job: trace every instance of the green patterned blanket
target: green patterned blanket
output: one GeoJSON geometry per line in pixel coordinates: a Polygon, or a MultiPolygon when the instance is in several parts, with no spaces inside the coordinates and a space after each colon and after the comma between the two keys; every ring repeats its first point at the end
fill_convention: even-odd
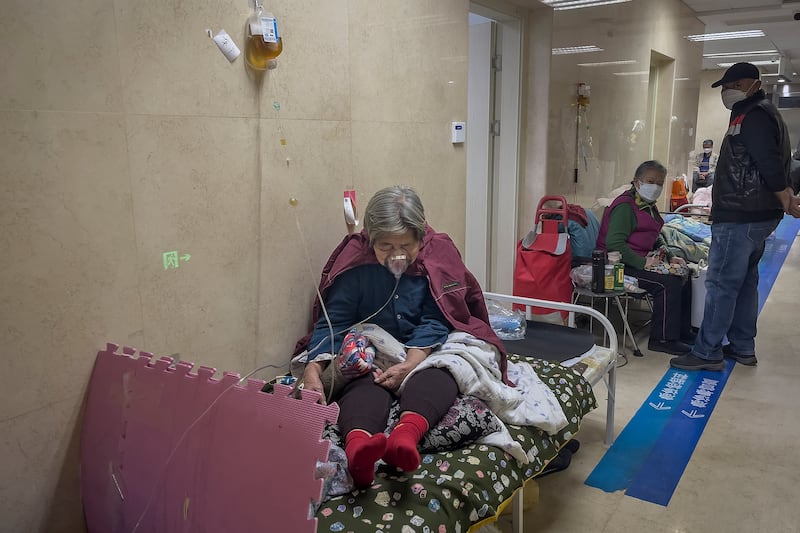
{"type": "MultiPolygon", "coordinates": [[[[498,448],[479,444],[472,444],[457,450],[423,455],[421,467],[413,473],[403,474],[385,465],[380,465],[373,487],[332,498],[319,506],[317,532],[385,533],[389,531],[400,533],[453,533],[466,532],[474,525],[497,516],[501,506],[526,480],[537,476],[557,454],[561,447],[577,433],[582,418],[597,405],[590,385],[581,375],[569,368],[538,359],[526,359],[559,400],[570,424],[552,437],[537,428],[507,425],[511,435],[521,443],[524,449],[533,451],[534,459],[524,466],[498,448]]],[[[517,356],[508,356],[511,361],[518,361],[517,356]]]]}

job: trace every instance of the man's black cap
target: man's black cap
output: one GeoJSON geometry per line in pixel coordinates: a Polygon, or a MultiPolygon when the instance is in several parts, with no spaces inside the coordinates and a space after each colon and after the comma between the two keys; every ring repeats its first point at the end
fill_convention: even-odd
{"type": "Polygon", "coordinates": [[[743,79],[752,79],[756,80],[760,79],[760,72],[756,66],[750,63],[745,62],[736,63],[728,68],[722,78],[711,85],[712,89],[724,84],[734,82],[743,79]]]}

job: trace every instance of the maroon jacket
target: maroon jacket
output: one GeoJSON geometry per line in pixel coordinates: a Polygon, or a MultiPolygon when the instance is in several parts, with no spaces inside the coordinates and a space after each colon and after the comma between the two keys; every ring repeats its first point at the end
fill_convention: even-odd
{"type": "MultiPolygon", "coordinates": [[[[463,263],[460,253],[448,235],[436,232],[428,225],[427,230],[422,240],[417,258],[406,271],[406,275],[426,276],[433,296],[443,314],[455,330],[466,332],[497,347],[501,355],[500,366],[504,382],[508,383],[506,353],[502,342],[491,327],[482,290],[476,279],[463,263]]],[[[323,269],[319,290],[323,298],[338,275],[354,267],[366,264],[378,264],[365,229],[358,233],[348,235],[332,253],[323,269]]],[[[311,336],[310,332],[297,342],[294,354],[298,354],[306,349],[311,336]]],[[[320,315],[319,299],[315,299],[313,308],[311,329],[316,323],[320,315]]]]}

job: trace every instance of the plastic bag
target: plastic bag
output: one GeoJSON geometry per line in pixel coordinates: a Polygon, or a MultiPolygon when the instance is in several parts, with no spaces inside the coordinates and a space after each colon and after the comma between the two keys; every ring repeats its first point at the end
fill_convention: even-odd
{"type": "Polygon", "coordinates": [[[592,264],[586,264],[584,265],[580,265],[571,269],[570,273],[570,277],[576,287],[581,288],[590,289],[592,280],[592,264]]]}
{"type": "Polygon", "coordinates": [[[627,293],[634,293],[638,294],[646,292],[646,291],[638,286],[638,278],[632,276],[624,275],[624,288],[627,293]]]}
{"type": "Polygon", "coordinates": [[[527,324],[524,314],[518,310],[511,310],[492,300],[488,300],[487,303],[490,325],[501,340],[522,340],[525,336],[527,324]]]}

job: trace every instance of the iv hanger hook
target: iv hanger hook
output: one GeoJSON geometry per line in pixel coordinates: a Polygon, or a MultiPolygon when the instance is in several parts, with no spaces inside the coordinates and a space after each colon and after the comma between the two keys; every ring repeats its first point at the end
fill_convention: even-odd
{"type": "Polygon", "coordinates": [[[254,0],[254,8],[258,11],[262,10],[263,8],[263,0],[254,0]]]}

